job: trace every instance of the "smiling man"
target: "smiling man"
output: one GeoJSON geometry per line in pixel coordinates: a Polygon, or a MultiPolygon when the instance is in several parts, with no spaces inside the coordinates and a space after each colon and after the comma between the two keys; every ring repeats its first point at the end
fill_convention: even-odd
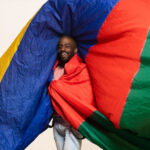
{"type": "MultiPolygon", "coordinates": [[[[56,112],[53,116],[53,123],[54,125],[53,129],[54,137],[56,144],[58,150],[80,150],[81,148],[81,142],[80,138],[83,136],[76,130],[66,121],[57,113],[56,112]]],[[[70,61],[72,60],[73,61],[77,59],[78,61],[78,56],[76,55],[77,51],[77,45],[74,39],[68,36],[62,36],[58,44],[58,55],[56,63],[54,67],[54,72],[53,81],[59,81],[61,77],[62,77],[66,74],[66,70],[68,70],[66,65],[70,65],[71,63],[70,61]]],[[[51,92],[50,95],[51,96],[52,96],[51,92]]],[[[77,65],[79,64],[74,64],[77,65]]]]}
{"type": "Polygon", "coordinates": [[[63,67],[64,67],[64,66],[77,52],[77,45],[74,39],[68,36],[63,36],[60,40],[58,44],[58,59],[59,63],[58,66],[63,67]]]}

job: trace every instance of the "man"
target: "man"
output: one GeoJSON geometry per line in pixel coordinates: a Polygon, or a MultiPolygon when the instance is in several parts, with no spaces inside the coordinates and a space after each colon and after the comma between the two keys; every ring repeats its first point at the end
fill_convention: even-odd
{"type": "MultiPolygon", "coordinates": [[[[53,121],[54,125],[53,129],[54,137],[56,144],[58,150],[80,150],[81,148],[81,141],[82,140],[78,139],[82,137],[79,132],[74,129],[73,128],[69,123],[64,120],[61,116],[55,113],[53,117],[53,121]]],[[[77,45],[75,41],[75,40],[68,36],[63,36],[60,40],[58,44],[58,54],[57,61],[54,67],[54,71],[53,82],[54,80],[58,80],[65,74],[65,70],[64,67],[77,52],[77,45]]]]}

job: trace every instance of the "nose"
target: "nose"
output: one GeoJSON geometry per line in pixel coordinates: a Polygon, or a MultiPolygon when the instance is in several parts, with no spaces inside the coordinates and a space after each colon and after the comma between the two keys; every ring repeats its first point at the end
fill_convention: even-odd
{"type": "Polygon", "coordinates": [[[61,51],[65,51],[65,46],[62,46],[61,49],[61,51]]]}

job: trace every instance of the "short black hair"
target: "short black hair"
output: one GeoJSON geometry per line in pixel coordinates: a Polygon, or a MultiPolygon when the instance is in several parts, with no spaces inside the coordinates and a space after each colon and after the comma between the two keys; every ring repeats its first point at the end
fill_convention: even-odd
{"type": "Polygon", "coordinates": [[[77,43],[75,39],[75,38],[72,37],[68,35],[62,35],[59,41],[64,37],[66,37],[72,39],[73,42],[75,47],[73,48],[77,48],[77,43]]]}

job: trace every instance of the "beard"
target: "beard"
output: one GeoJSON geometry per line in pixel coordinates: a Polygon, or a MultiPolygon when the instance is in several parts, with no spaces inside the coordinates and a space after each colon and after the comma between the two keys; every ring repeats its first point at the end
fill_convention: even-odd
{"type": "Polygon", "coordinates": [[[59,62],[59,65],[64,66],[74,55],[74,51],[70,52],[71,53],[67,52],[63,51],[63,52],[61,51],[60,53],[59,51],[57,58],[59,62]]]}

